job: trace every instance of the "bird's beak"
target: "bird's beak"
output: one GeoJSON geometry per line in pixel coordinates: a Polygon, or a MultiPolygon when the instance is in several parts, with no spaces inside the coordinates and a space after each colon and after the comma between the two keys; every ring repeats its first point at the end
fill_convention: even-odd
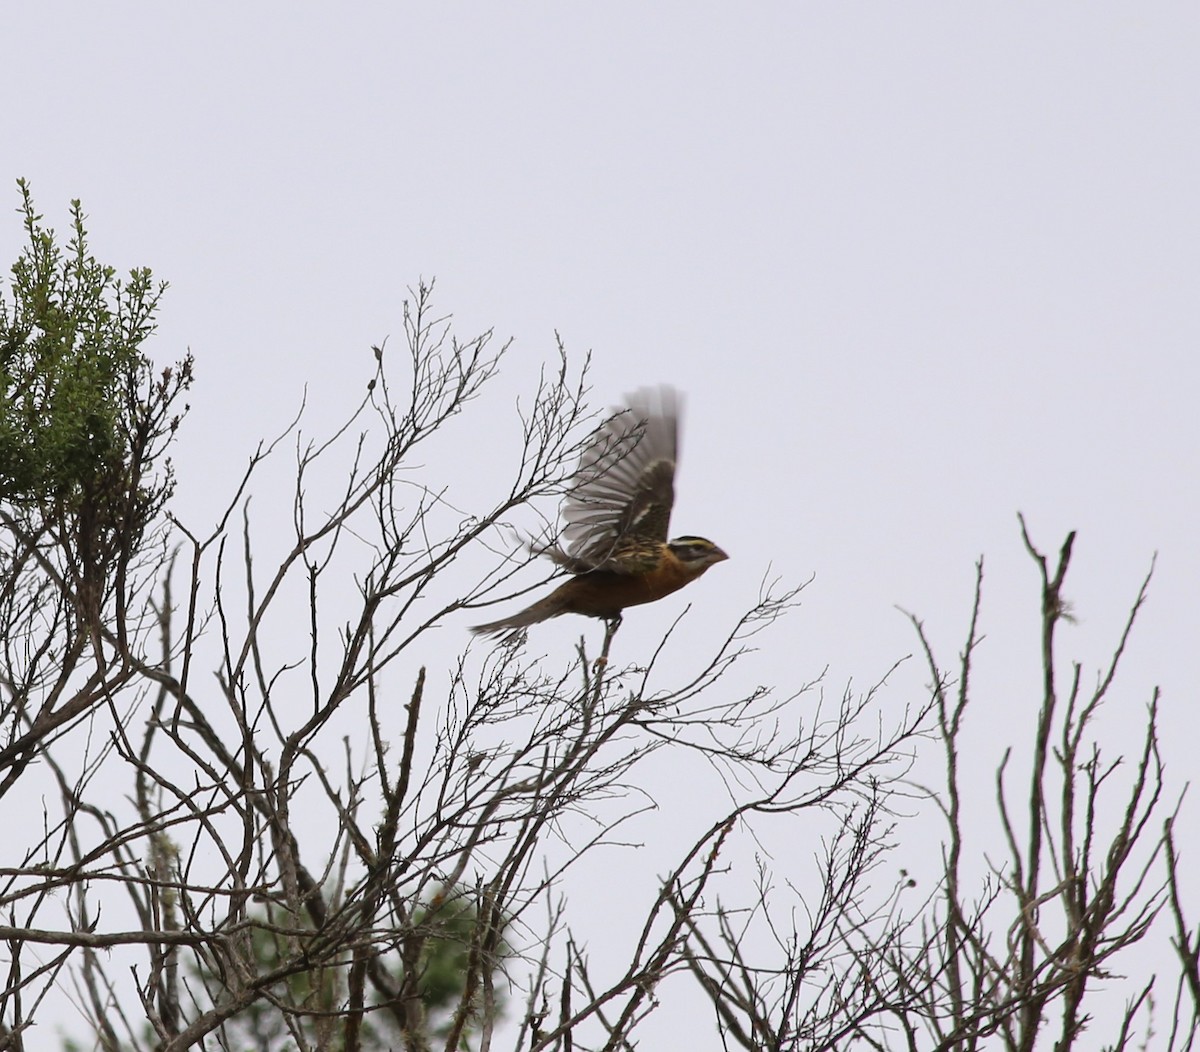
{"type": "Polygon", "coordinates": [[[722,549],[714,545],[711,554],[712,562],[717,562],[727,560],[729,557],[727,553],[722,549]]]}

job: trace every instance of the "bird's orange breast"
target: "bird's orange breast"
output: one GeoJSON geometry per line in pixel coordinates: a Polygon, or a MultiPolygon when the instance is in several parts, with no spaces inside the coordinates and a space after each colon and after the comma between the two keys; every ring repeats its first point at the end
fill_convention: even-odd
{"type": "Polygon", "coordinates": [[[564,601],[564,611],[605,618],[615,617],[625,607],[656,601],[681,588],[696,576],[677,558],[668,551],[655,569],[639,574],[620,574],[607,571],[595,571],[581,575],[561,586],[557,593],[564,601]]]}

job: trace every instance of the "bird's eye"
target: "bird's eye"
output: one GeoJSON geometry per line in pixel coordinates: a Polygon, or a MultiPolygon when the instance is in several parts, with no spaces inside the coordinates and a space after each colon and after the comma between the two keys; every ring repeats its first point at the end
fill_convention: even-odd
{"type": "Polygon", "coordinates": [[[670,547],[680,559],[687,561],[702,558],[714,548],[713,544],[705,539],[694,537],[682,537],[671,542],[670,547]]]}

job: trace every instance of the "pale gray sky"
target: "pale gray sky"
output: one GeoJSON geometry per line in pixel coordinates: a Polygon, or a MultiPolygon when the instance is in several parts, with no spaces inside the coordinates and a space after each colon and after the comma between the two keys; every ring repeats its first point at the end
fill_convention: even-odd
{"type": "MultiPolygon", "coordinates": [[[[975,557],[987,555],[980,721],[983,763],[1013,737],[1035,681],[1037,578],[1016,530],[1019,509],[1046,551],[1080,531],[1069,588],[1080,625],[1063,630],[1064,652],[1091,667],[1106,655],[1155,550],[1159,568],[1118,703],[1135,728],[1152,684],[1162,684],[1169,770],[1179,785],[1191,772],[1198,720],[1193,656],[1200,636],[1197,462],[1200,323],[1200,9],[1191,4],[311,4],[96,5],[12,4],[4,15],[0,88],[5,108],[0,155],[0,259],[14,259],[21,238],[12,179],[28,177],[45,216],[63,228],[68,198],[83,198],[97,254],[122,266],[148,265],[171,283],[155,353],[195,352],[198,378],[178,455],[182,507],[202,514],[260,438],[280,430],[309,384],[310,423],[335,422],[362,390],[372,366],[369,344],[400,335],[404,287],[432,275],[463,336],[488,327],[516,339],[503,390],[527,389],[558,331],[574,354],[594,351],[594,396],[606,405],[638,385],[672,381],[689,396],[674,532],[709,535],[733,556],[687,593],[699,632],[753,600],[764,574],[815,580],[788,628],[785,654],[764,656],[763,675],[798,683],[830,664],[832,683],[869,682],[915,643],[895,603],[923,615],[948,660],[964,637],[975,557]]],[[[516,439],[503,397],[479,440],[516,439]]],[[[648,632],[667,625],[683,602],[637,612],[648,632]]],[[[545,647],[568,646],[579,625],[546,626],[545,647]]],[[[450,656],[468,637],[444,640],[450,656]]]]}

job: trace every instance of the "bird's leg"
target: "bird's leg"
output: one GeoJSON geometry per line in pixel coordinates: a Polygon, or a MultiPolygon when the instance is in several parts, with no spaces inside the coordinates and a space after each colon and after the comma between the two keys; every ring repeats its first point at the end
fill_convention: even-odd
{"type": "Polygon", "coordinates": [[[619,611],[613,617],[605,619],[606,626],[606,630],[601,657],[606,661],[611,643],[617,631],[620,627],[623,619],[622,615],[619,611]]]}
{"type": "Polygon", "coordinates": [[[593,670],[599,672],[607,665],[611,643],[622,622],[622,616],[619,612],[612,617],[605,619],[606,630],[601,652],[593,664],[593,670]]]}

